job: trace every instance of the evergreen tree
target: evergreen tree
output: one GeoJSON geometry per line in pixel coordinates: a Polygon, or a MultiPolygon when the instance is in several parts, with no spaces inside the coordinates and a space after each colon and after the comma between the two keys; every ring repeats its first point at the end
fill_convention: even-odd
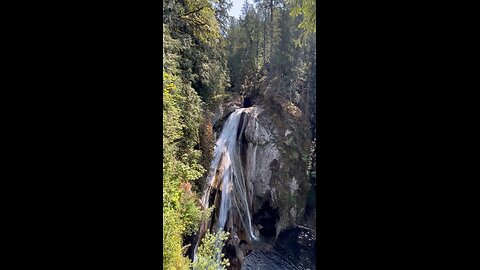
{"type": "Polygon", "coordinates": [[[202,211],[198,202],[200,196],[191,189],[205,172],[205,165],[210,162],[202,159],[210,157],[207,152],[211,149],[204,147],[200,148],[202,132],[206,132],[202,126],[205,109],[217,102],[217,96],[222,94],[224,90],[228,85],[228,77],[225,46],[223,39],[220,34],[222,23],[217,20],[224,18],[228,2],[221,0],[216,7],[209,0],[188,0],[180,1],[164,0],[163,33],[163,167],[163,269],[189,269],[191,263],[185,256],[185,249],[182,245],[184,238],[197,231],[200,220],[206,219],[207,211],[202,211]]]}
{"type": "Polygon", "coordinates": [[[291,13],[292,16],[298,16],[302,15],[302,22],[298,26],[299,28],[304,30],[304,33],[300,36],[299,40],[299,44],[303,44],[306,42],[306,38],[312,34],[316,32],[316,0],[288,0],[292,8],[291,13]]]}

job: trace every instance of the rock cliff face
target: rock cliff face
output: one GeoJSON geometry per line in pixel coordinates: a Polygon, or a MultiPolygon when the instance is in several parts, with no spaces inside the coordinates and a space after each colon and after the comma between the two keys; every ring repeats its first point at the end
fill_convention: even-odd
{"type": "MultiPolygon", "coordinates": [[[[269,100],[261,101],[256,104],[249,99],[251,107],[240,109],[244,104],[241,97],[237,96],[220,106],[211,119],[218,138],[230,114],[241,112],[238,125],[237,136],[238,149],[235,153],[239,156],[239,162],[241,169],[241,173],[245,187],[244,191],[247,205],[243,207],[241,211],[231,211],[227,219],[221,212],[220,207],[222,200],[217,197],[225,197],[223,192],[214,192],[214,198],[208,200],[214,203],[217,210],[211,222],[216,223],[220,220],[226,220],[224,227],[232,234],[224,249],[229,258],[233,269],[239,269],[244,258],[252,250],[252,238],[248,229],[253,230],[253,235],[261,239],[275,239],[280,232],[297,224],[301,225],[305,224],[304,212],[310,187],[307,174],[308,158],[311,141],[308,124],[299,109],[291,103],[278,97],[273,97],[269,100]],[[247,209],[250,213],[251,229],[246,225],[240,214],[247,209]]],[[[224,188],[217,179],[211,188],[218,191],[224,188]]],[[[216,179],[225,173],[220,169],[215,169],[216,179]]],[[[233,193],[239,192],[237,187],[233,193]]],[[[213,193],[209,192],[211,198],[213,193]]]]}
{"type": "Polygon", "coordinates": [[[309,189],[307,171],[310,140],[308,136],[308,126],[299,119],[295,119],[295,115],[283,108],[281,104],[276,104],[272,102],[258,105],[257,115],[252,117],[256,125],[251,125],[252,129],[247,129],[246,134],[247,141],[252,145],[248,148],[255,152],[254,157],[256,164],[252,171],[253,175],[250,179],[253,186],[252,201],[253,221],[260,233],[266,236],[277,236],[283,230],[296,224],[303,223],[303,216],[306,203],[306,195],[309,189]]]}

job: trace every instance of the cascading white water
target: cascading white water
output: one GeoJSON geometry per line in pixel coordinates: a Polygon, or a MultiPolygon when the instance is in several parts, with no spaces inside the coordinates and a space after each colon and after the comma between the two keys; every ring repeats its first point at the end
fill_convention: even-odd
{"type": "Polygon", "coordinates": [[[217,229],[224,229],[226,221],[231,209],[232,203],[232,197],[235,208],[239,213],[242,223],[249,235],[253,239],[257,239],[253,232],[251,224],[251,216],[248,205],[245,183],[245,179],[240,158],[240,144],[238,140],[239,136],[244,132],[247,120],[240,127],[240,121],[242,113],[249,108],[242,108],[236,110],[229,116],[219,137],[216,143],[214,151],[214,156],[208,177],[208,187],[202,199],[203,204],[208,208],[208,199],[212,186],[214,186],[216,177],[221,180],[221,190],[222,192],[217,229]],[[221,172],[217,175],[217,170],[221,172]]]}
{"type": "MultiPolygon", "coordinates": [[[[218,217],[218,222],[215,228],[217,230],[225,230],[226,221],[233,218],[233,210],[236,210],[242,225],[250,238],[257,241],[252,228],[251,219],[251,215],[247,198],[246,180],[251,180],[255,166],[255,155],[256,145],[252,157],[248,150],[246,165],[248,167],[246,171],[248,179],[245,178],[240,156],[241,146],[239,138],[244,134],[247,124],[247,116],[242,121],[242,114],[247,110],[253,111],[253,116],[256,117],[257,107],[251,107],[249,108],[241,108],[234,111],[228,118],[216,143],[214,150],[214,155],[210,170],[207,179],[207,187],[202,197],[202,202],[205,208],[209,208],[209,199],[212,188],[220,187],[221,193],[221,198],[218,217]]],[[[197,241],[194,251],[195,254],[200,241],[197,241]]],[[[196,259],[196,254],[194,256],[194,262],[196,259]]]]}

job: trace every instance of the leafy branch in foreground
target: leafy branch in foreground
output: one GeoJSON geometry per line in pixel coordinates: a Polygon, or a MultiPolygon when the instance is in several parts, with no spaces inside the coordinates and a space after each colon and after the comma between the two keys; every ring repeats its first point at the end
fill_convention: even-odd
{"type": "Polygon", "coordinates": [[[202,242],[198,249],[197,254],[197,259],[192,265],[194,270],[217,270],[219,269],[226,270],[230,264],[228,260],[224,258],[223,259],[224,255],[221,251],[224,241],[228,238],[229,232],[219,231],[215,234],[207,232],[202,240],[202,242]]]}

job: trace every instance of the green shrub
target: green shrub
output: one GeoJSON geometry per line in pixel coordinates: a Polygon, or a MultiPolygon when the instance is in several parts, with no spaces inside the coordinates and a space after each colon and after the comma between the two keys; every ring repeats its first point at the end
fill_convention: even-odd
{"type": "Polygon", "coordinates": [[[223,259],[224,255],[221,251],[223,247],[223,243],[228,237],[229,233],[221,230],[215,234],[207,232],[202,240],[201,244],[198,249],[197,254],[197,260],[192,265],[194,270],[211,270],[226,269],[230,264],[228,260],[224,258],[223,259]]]}
{"type": "Polygon", "coordinates": [[[199,155],[199,151],[189,150],[196,141],[195,132],[185,133],[192,129],[186,128],[190,121],[186,112],[182,110],[183,95],[185,92],[177,91],[179,83],[178,78],[164,71],[163,76],[164,83],[163,91],[163,197],[163,269],[175,269],[184,270],[189,269],[190,261],[184,255],[184,249],[182,246],[182,241],[183,237],[196,231],[201,220],[204,215],[197,203],[199,196],[191,191],[191,182],[198,178],[204,173],[204,169],[198,164],[199,155]],[[185,138],[189,138],[189,142],[185,144],[185,138]]]}

